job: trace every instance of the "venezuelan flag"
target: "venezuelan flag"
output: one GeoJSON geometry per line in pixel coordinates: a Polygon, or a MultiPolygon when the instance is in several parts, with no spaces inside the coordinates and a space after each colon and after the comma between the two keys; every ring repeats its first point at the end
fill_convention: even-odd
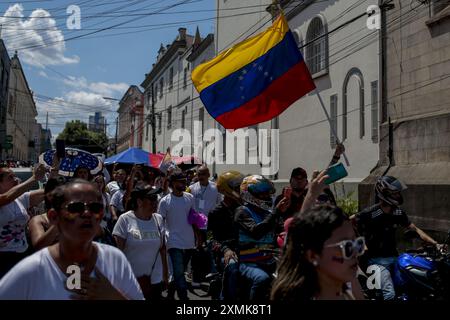
{"type": "Polygon", "coordinates": [[[192,71],[192,79],[203,103],[212,117],[227,129],[236,129],[253,125],[270,120],[280,114],[297,100],[315,88],[313,81],[284,16],[280,15],[267,30],[232,47],[208,62],[200,65],[192,71]]]}

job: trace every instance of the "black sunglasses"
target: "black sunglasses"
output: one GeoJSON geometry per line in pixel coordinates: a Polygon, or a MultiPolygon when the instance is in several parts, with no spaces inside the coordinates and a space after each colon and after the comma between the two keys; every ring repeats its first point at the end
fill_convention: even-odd
{"type": "Polygon", "coordinates": [[[94,214],[99,214],[103,212],[104,207],[103,203],[98,202],[84,203],[80,201],[76,202],[71,202],[65,206],[65,209],[70,213],[75,214],[73,213],[81,214],[87,210],[94,214]]]}

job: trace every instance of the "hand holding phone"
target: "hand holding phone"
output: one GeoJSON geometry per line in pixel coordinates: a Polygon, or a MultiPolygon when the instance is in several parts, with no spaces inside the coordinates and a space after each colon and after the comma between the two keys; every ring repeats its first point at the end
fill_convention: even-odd
{"type": "Polygon", "coordinates": [[[342,163],[338,163],[328,168],[326,173],[328,177],[325,181],[325,184],[329,185],[349,175],[342,163]]]}

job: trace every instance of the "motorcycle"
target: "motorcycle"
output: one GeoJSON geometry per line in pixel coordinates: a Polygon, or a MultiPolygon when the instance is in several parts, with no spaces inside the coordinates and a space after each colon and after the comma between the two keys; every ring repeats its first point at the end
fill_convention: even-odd
{"type": "MultiPolygon", "coordinates": [[[[394,271],[391,273],[396,293],[396,300],[450,300],[450,253],[447,246],[450,245],[450,230],[443,248],[439,250],[434,246],[427,246],[414,250],[408,250],[404,253],[398,256],[394,267],[394,271]]],[[[360,270],[358,274],[358,278],[367,299],[374,300],[382,300],[383,296],[380,288],[369,288],[368,283],[369,275],[360,270]]]]}
{"type": "MultiPolygon", "coordinates": [[[[207,279],[206,279],[209,283],[209,287],[208,294],[212,300],[219,300],[227,297],[223,297],[222,294],[225,268],[223,264],[223,258],[220,263],[216,264],[219,272],[212,274],[208,275],[207,279]]],[[[239,277],[238,290],[238,296],[236,297],[237,301],[247,301],[248,299],[250,288],[249,284],[243,279],[239,277]]],[[[275,262],[278,264],[282,251],[279,249],[264,249],[260,251],[273,256],[275,262]]],[[[272,280],[276,279],[276,270],[270,274],[272,280]]],[[[232,263],[239,263],[239,262],[232,260],[231,264],[232,263]]]]}

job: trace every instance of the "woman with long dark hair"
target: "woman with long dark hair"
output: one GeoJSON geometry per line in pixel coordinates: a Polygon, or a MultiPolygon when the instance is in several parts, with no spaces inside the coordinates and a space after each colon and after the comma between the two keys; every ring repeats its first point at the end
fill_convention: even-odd
{"type": "Polygon", "coordinates": [[[364,237],[357,238],[348,216],[338,207],[327,205],[319,205],[308,209],[304,207],[321,192],[323,187],[323,182],[327,177],[323,171],[316,179],[312,181],[301,213],[294,217],[289,227],[285,250],[279,265],[277,277],[272,288],[271,296],[272,300],[292,302],[296,301],[316,299],[333,300],[355,299],[354,296],[361,297],[360,288],[357,284],[356,275],[358,266],[357,257],[363,253],[365,249],[364,237]],[[352,285],[354,290],[355,295],[352,292],[352,285]]]}
{"type": "Polygon", "coordinates": [[[278,269],[278,274],[272,290],[271,299],[282,301],[294,301],[316,299],[332,300],[337,299],[354,299],[351,289],[348,284],[355,281],[357,270],[357,256],[364,252],[364,238],[357,238],[347,216],[340,208],[326,205],[322,205],[314,208],[294,218],[289,228],[286,248],[278,269]]]}

